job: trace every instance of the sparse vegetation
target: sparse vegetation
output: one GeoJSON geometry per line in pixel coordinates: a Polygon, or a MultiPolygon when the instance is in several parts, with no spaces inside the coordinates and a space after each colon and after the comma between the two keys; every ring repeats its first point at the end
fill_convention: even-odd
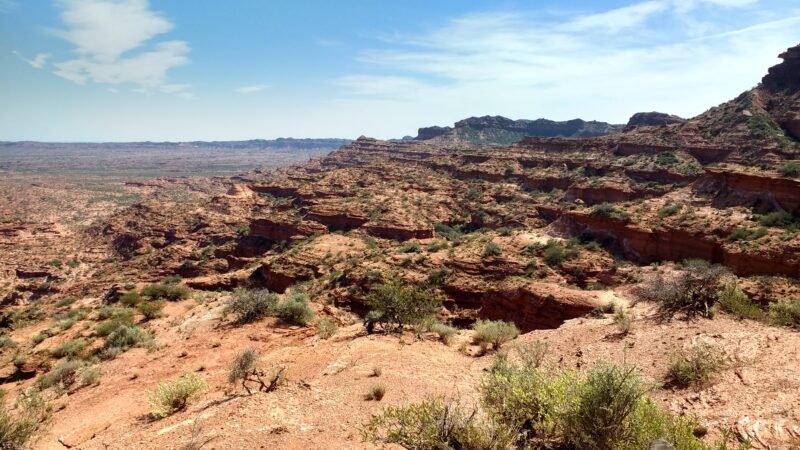
{"type": "Polygon", "coordinates": [[[51,351],[52,356],[58,358],[68,357],[71,358],[78,358],[84,351],[88,344],[85,339],[79,338],[71,340],[65,342],[51,351]]]}
{"type": "Polygon", "coordinates": [[[277,304],[278,300],[277,296],[265,289],[257,290],[249,290],[238,288],[233,294],[230,300],[224,309],[223,314],[234,314],[236,322],[241,324],[254,322],[270,315],[277,304]]]}
{"type": "Polygon", "coordinates": [[[153,299],[164,299],[170,301],[178,301],[186,299],[191,296],[191,292],[188,287],[178,284],[152,284],[144,287],[141,291],[141,295],[153,299]]]}
{"type": "Polygon", "coordinates": [[[498,350],[502,345],[516,338],[519,334],[519,329],[512,323],[499,320],[495,321],[489,320],[478,320],[473,326],[474,331],[473,338],[474,342],[479,345],[485,350],[490,344],[494,350],[498,350]]]}
{"type": "Polygon", "coordinates": [[[31,391],[20,396],[17,400],[15,407],[12,409],[7,406],[4,392],[0,397],[0,448],[7,450],[20,450],[26,448],[35,433],[50,416],[50,410],[36,391],[31,391]]]}
{"type": "Polygon", "coordinates": [[[783,326],[798,329],[800,329],[800,300],[783,300],[770,304],[769,309],[769,318],[772,323],[779,326],[783,326]]]}
{"type": "Polygon", "coordinates": [[[784,210],[778,210],[763,215],[757,216],[757,218],[760,224],[766,227],[786,227],[791,225],[795,222],[795,218],[791,214],[784,210]]]}
{"type": "Polygon", "coordinates": [[[714,314],[712,308],[717,301],[719,291],[725,278],[729,275],[727,269],[722,266],[705,263],[691,262],[685,264],[684,269],[674,275],[666,276],[660,273],[650,277],[641,287],[640,294],[642,298],[656,302],[662,314],[669,319],[682,312],[690,319],[697,316],[710,317],[714,314]]]}
{"type": "Polygon", "coordinates": [[[613,321],[617,328],[621,334],[625,335],[631,332],[633,328],[636,317],[634,312],[625,308],[621,307],[616,309],[614,316],[613,321]]]}
{"type": "Polygon", "coordinates": [[[664,218],[672,216],[678,213],[682,209],[682,205],[678,204],[667,204],[659,209],[657,213],[660,218],[664,218]]]}
{"type": "Polygon", "coordinates": [[[611,218],[617,220],[626,221],[630,220],[630,214],[625,211],[618,208],[611,204],[607,203],[604,203],[593,206],[591,214],[597,216],[611,218]]]}
{"type": "Polygon", "coordinates": [[[721,350],[714,346],[704,343],[700,343],[694,345],[688,349],[673,357],[668,369],[667,377],[667,381],[679,387],[687,387],[692,386],[701,387],[709,385],[718,374],[725,366],[725,357],[721,350]]]}
{"type": "Polygon", "coordinates": [[[40,390],[43,390],[55,387],[60,390],[66,390],[73,386],[78,379],[78,373],[80,369],[84,367],[85,363],[75,360],[65,360],[57,365],[52,369],[37,380],[36,385],[40,390]]]}
{"type": "Polygon", "coordinates": [[[766,314],[757,304],[750,300],[744,292],[734,283],[726,283],[718,292],[717,297],[718,305],[721,310],[734,316],[740,319],[745,319],[762,321],[766,318],[766,314]]]}
{"type": "Polygon", "coordinates": [[[144,319],[148,321],[159,318],[163,315],[163,309],[165,306],[165,302],[162,300],[153,300],[140,303],[137,308],[139,312],[143,315],[144,319]]]}
{"type": "Polygon", "coordinates": [[[197,396],[208,388],[208,384],[200,375],[195,372],[189,372],[170,382],[162,382],[153,390],[148,392],[148,397],[151,407],[151,413],[153,417],[162,418],[184,409],[193,398],[197,396]]]}
{"type": "Polygon", "coordinates": [[[336,322],[333,318],[329,317],[322,317],[317,320],[315,325],[317,334],[320,338],[324,339],[328,339],[332,337],[337,333],[338,327],[336,322]]]}
{"type": "Polygon", "coordinates": [[[767,235],[768,233],[767,229],[763,227],[760,227],[755,229],[739,228],[733,231],[727,238],[728,240],[733,241],[750,241],[759,239],[762,237],[767,235]]]}
{"type": "Polygon", "coordinates": [[[490,240],[486,245],[482,254],[482,258],[486,258],[498,256],[502,255],[502,250],[497,244],[490,240]]]}
{"type": "Polygon", "coordinates": [[[365,396],[365,399],[368,400],[381,401],[385,395],[386,391],[386,387],[381,384],[374,384],[365,396]]]}
{"type": "Polygon", "coordinates": [[[274,314],[282,320],[292,325],[305,326],[314,318],[314,313],[309,304],[307,295],[300,293],[294,293],[275,306],[274,314]]]}
{"type": "Polygon", "coordinates": [[[388,332],[402,330],[405,325],[418,325],[427,319],[437,314],[441,307],[441,301],[436,295],[417,286],[407,286],[398,281],[377,285],[370,289],[367,299],[367,304],[370,308],[370,312],[365,320],[365,325],[371,333],[377,324],[388,332]]]}
{"type": "Polygon", "coordinates": [[[780,168],[780,172],[782,176],[787,177],[796,178],[800,177],[800,164],[795,162],[789,162],[784,165],[780,168]]]}
{"type": "Polygon", "coordinates": [[[148,332],[137,326],[127,326],[123,325],[114,330],[106,339],[105,346],[106,349],[116,349],[124,351],[132,347],[142,346],[147,347],[152,344],[152,336],[148,332]]]}

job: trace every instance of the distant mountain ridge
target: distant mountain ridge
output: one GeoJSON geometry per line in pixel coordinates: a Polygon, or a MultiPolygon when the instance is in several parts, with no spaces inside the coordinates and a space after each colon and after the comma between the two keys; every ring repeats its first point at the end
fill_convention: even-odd
{"type": "Polygon", "coordinates": [[[305,138],[301,139],[291,138],[279,138],[272,140],[258,139],[238,141],[218,141],[154,142],[150,141],[132,142],[40,142],[34,141],[0,142],[0,148],[30,148],[34,147],[38,149],[55,148],[62,148],[71,146],[85,148],[134,149],[139,148],[182,148],[193,147],[205,149],[223,149],[227,148],[244,149],[250,148],[254,149],[336,149],[351,142],[351,139],[328,138],[305,138]]]}
{"type": "Polygon", "coordinates": [[[576,119],[565,121],[554,121],[546,119],[526,120],[514,120],[499,116],[484,116],[482,117],[472,117],[456,122],[453,127],[442,127],[436,126],[419,128],[416,140],[429,140],[433,139],[441,143],[478,144],[490,144],[507,145],[520,140],[526,136],[553,137],[596,137],[621,132],[625,125],[611,124],[604,122],[576,119]]]}

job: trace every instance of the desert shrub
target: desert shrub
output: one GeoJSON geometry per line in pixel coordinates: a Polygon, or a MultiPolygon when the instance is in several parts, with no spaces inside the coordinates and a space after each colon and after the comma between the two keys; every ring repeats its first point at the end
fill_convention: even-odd
{"type": "Polygon", "coordinates": [[[136,326],[129,326],[123,325],[114,330],[106,339],[105,348],[117,348],[123,350],[137,346],[149,346],[152,342],[152,336],[146,331],[136,326]]]}
{"type": "Polygon", "coordinates": [[[90,386],[99,384],[100,379],[102,375],[102,370],[98,367],[88,367],[81,371],[80,378],[81,385],[86,386],[90,386]]]}
{"type": "Polygon", "coordinates": [[[145,320],[152,320],[158,318],[162,316],[162,311],[166,303],[162,300],[151,300],[144,302],[140,303],[137,308],[139,312],[143,315],[145,320]]]}
{"type": "Polygon", "coordinates": [[[789,162],[781,167],[780,170],[782,176],[795,178],[800,177],[800,164],[793,162],[789,162]]]}
{"type": "Polygon", "coordinates": [[[329,317],[324,317],[317,320],[315,325],[316,329],[316,333],[320,338],[324,339],[328,339],[334,336],[338,330],[337,324],[335,320],[329,317]]]}
{"type": "Polygon", "coordinates": [[[660,152],[656,157],[656,163],[659,165],[673,165],[679,163],[680,161],[674,153],[670,151],[660,152]]]}
{"type": "Polygon", "coordinates": [[[371,386],[368,392],[365,396],[365,399],[368,400],[381,401],[385,395],[386,391],[386,387],[381,384],[376,384],[371,386]]]}
{"type": "Polygon", "coordinates": [[[657,274],[644,282],[639,293],[642,298],[656,302],[661,312],[665,317],[670,318],[679,313],[685,313],[689,319],[699,316],[706,317],[711,317],[713,313],[712,308],[717,300],[717,294],[725,278],[729,273],[725,267],[718,265],[702,264],[690,262],[684,262],[684,270],[672,276],[657,274]]]}
{"type": "Polygon", "coordinates": [[[432,286],[438,286],[442,284],[447,278],[450,274],[450,271],[446,268],[431,270],[428,274],[427,279],[427,283],[432,286]]]}
{"type": "Polygon", "coordinates": [[[437,252],[444,249],[448,248],[448,243],[444,241],[439,241],[437,240],[427,246],[427,251],[433,253],[437,252]]]}
{"type": "Polygon", "coordinates": [[[569,387],[576,379],[576,374],[568,370],[557,374],[549,373],[532,364],[517,365],[510,363],[506,357],[500,356],[496,360],[489,372],[483,379],[480,388],[482,404],[490,416],[499,423],[512,429],[516,429],[540,438],[552,436],[556,434],[561,412],[569,387]]]}
{"type": "Polygon", "coordinates": [[[496,425],[490,421],[482,420],[475,411],[464,408],[456,402],[448,402],[440,398],[433,397],[418,403],[400,407],[390,407],[385,409],[382,414],[373,416],[371,420],[361,428],[362,439],[369,442],[395,444],[410,450],[503,450],[509,448],[515,438],[514,431],[496,425]]]}
{"type": "Polygon", "coordinates": [[[524,368],[541,368],[549,350],[549,345],[546,341],[536,340],[535,341],[519,342],[513,346],[514,352],[516,354],[520,364],[524,368]]]}
{"type": "Polygon", "coordinates": [[[771,322],[776,325],[800,329],[800,300],[782,300],[769,305],[769,318],[771,322]]]}
{"type": "Polygon", "coordinates": [[[627,221],[630,219],[630,214],[625,211],[618,208],[611,204],[607,203],[604,203],[593,206],[591,214],[597,216],[610,218],[618,220],[627,221]]]}
{"type": "Polygon", "coordinates": [[[300,293],[296,293],[291,295],[275,306],[275,315],[287,323],[300,326],[306,326],[314,317],[314,311],[309,307],[308,297],[304,294],[300,293]]]}
{"type": "Polygon", "coordinates": [[[138,305],[143,301],[142,297],[137,291],[131,291],[126,293],[119,298],[119,303],[127,307],[134,307],[138,305]]]}
{"type": "Polygon", "coordinates": [[[161,382],[153,391],[149,391],[147,395],[151,406],[151,414],[157,418],[163,418],[183,409],[187,406],[191,399],[197,396],[208,388],[208,384],[200,375],[195,372],[189,372],[170,382],[161,382]]]}
{"type": "Polygon", "coordinates": [[[668,382],[676,386],[682,387],[697,386],[708,386],[725,366],[725,357],[722,351],[718,348],[709,344],[703,343],[698,343],[678,354],[673,357],[669,365],[666,377],[668,382]]]}
{"type": "Polygon", "coordinates": [[[77,299],[76,297],[68,296],[56,302],[55,306],[61,308],[68,306],[75,302],[77,299]]]}
{"type": "Polygon", "coordinates": [[[682,209],[682,205],[678,204],[667,204],[659,209],[657,213],[659,218],[664,218],[675,215],[682,209]]]}
{"type": "Polygon", "coordinates": [[[491,344],[494,350],[499,349],[503,344],[516,338],[519,334],[519,329],[512,323],[499,320],[495,321],[489,320],[478,320],[473,326],[474,333],[473,338],[474,342],[484,348],[491,344]]]}
{"type": "Polygon", "coordinates": [[[13,348],[17,346],[16,342],[12,340],[13,339],[9,336],[4,334],[0,336],[0,348],[13,348]]]}
{"type": "Polygon", "coordinates": [[[241,324],[254,322],[270,315],[274,309],[278,300],[276,295],[265,289],[253,290],[237,289],[225,307],[223,314],[233,314],[235,317],[235,321],[241,324]]]}
{"type": "Polygon", "coordinates": [[[7,450],[20,450],[26,448],[28,443],[39,428],[49,418],[50,410],[38,394],[33,391],[19,397],[14,408],[10,409],[6,404],[4,395],[0,395],[0,448],[7,450]]]}
{"type": "Polygon", "coordinates": [[[421,249],[418,243],[412,243],[407,243],[400,247],[398,251],[401,253],[416,253],[420,251],[421,249]]]}
{"type": "Polygon", "coordinates": [[[490,240],[486,245],[482,254],[483,259],[484,258],[498,256],[502,255],[502,250],[497,244],[490,240]]]}
{"type": "Polygon", "coordinates": [[[237,354],[232,363],[229,372],[228,381],[231,385],[244,380],[248,374],[255,370],[258,357],[257,349],[252,348],[248,348],[237,354]]]}
{"type": "Polygon", "coordinates": [[[794,222],[794,218],[791,214],[786,211],[782,210],[778,210],[762,215],[756,216],[760,224],[767,227],[785,227],[790,225],[794,222]]]}
{"type": "Polygon", "coordinates": [[[183,285],[175,284],[151,284],[144,287],[141,291],[141,295],[153,299],[163,299],[171,301],[177,301],[189,298],[191,294],[189,288],[183,285]]]}
{"type": "Polygon", "coordinates": [[[134,323],[134,311],[129,308],[105,307],[98,312],[98,319],[105,321],[96,326],[95,333],[99,336],[107,336],[114,332],[117,329],[123,326],[132,326],[134,323]]]}
{"type": "Polygon", "coordinates": [[[734,283],[727,283],[718,291],[717,298],[718,305],[721,310],[734,316],[740,319],[760,320],[764,320],[766,316],[763,310],[755,302],[751,301],[743,291],[734,283]]]}
{"type": "Polygon", "coordinates": [[[270,392],[275,389],[283,382],[285,369],[284,367],[274,367],[268,377],[258,366],[258,352],[253,348],[249,348],[237,354],[232,363],[229,372],[228,381],[232,385],[240,382],[249,395],[253,392],[249,384],[257,384],[258,390],[264,392],[270,392]]]}
{"type": "Polygon", "coordinates": [[[427,326],[427,330],[436,334],[442,342],[448,345],[452,342],[458,330],[454,327],[443,323],[437,320],[427,326]]]}
{"type": "Polygon", "coordinates": [[[51,351],[51,356],[58,358],[68,357],[71,358],[76,358],[80,356],[88,345],[85,339],[79,338],[71,340],[65,342],[51,351]]]}
{"type": "Polygon", "coordinates": [[[376,324],[383,326],[386,331],[393,331],[402,330],[405,325],[418,325],[424,320],[436,315],[441,307],[441,299],[432,293],[417,286],[406,286],[397,281],[373,286],[369,291],[366,302],[371,311],[365,321],[365,325],[371,332],[376,324]]]}
{"type": "Polygon", "coordinates": [[[767,228],[762,227],[754,229],[738,228],[728,235],[727,239],[731,241],[747,241],[756,240],[768,234],[767,228]]]}
{"type": "Polygon", "coordinates": [[[613,321],[620,333],[624,334],[628,334],[633,328],[635,319],[636,319],[635,313],[627,309],[621,307],[616,309],[614,316],[613,321]]]}
{"type": "Polygon", "coordinates": [[[162,281],[163,284],[172,285],[181,283],[182,279],[183,278],[179,275],[170,275],[168,276],[163,278],[162,281]]]}
{"type": "Polygon", "coordinates": [[[84,363],[76,360],[65,360],[57,365],[52,369],[37,380],[36,385],[41,391],[48,388],[55,387],[60,390],[65,390],[73,386],[78,379],[78,373],[80,369],[84,367],[84,363]]]}
{"type": "Polygon", "coordinates": [[[559,266],[565,259],[564,246],[560,242],[553,240],[549,240],[544,249],[544,254],[543,256],[547,264],[553,267],[559,266]]]}
{"type": "Polygon", "coordinates": [[[640,424],[637,420],[637,412],[647,401],[645,395],[651,389],[642,382],[641,376],[635,368],[601,363],[596,366],[575,386],[574,397],[564,413],[564,422],[563,427],[566,440],[577,448],[582,448],[602,450],[637,449],[645,448],[648,442],[641,442],[638,438],[640,424]]]}

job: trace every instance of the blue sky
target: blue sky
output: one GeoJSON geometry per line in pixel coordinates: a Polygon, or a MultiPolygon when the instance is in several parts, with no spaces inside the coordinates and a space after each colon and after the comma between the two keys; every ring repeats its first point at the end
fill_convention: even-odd
{"type": "Polygon", "coordinates": [[[286,137],[356,137],[362,134],[382,138],[414,135],[419,126],[446,125],[467,116],[496,114],[514,118],[591,119],[622,123],[635,112],[657,110],[691,117],[757,84],[768,67],[778,62],[777,53],[800,42],[800,5],[796,0],[492,1],[462,0],[443,1],[169,0],[0,0],[0,140],[89,141],[244,139],[286,137]]]}

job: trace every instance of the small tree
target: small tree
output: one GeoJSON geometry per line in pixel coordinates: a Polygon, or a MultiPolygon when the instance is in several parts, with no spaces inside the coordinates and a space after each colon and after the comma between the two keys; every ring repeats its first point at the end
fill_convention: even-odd
{"type": "Polygon", "coordinates": [[[251,388],[247,383],[258,383],[258,391],[269,392],[275,389],[282,382],[285,368],[281,367],[274,370],[270,376],[265,382],[264,378],[265,374],[258,366],[258,352],[253,348],[248,348],[236,355],[234,360],[231,365],[228,380],[232,385],[240,382],[249,395],[253,394],[251,388]]]}
{"type": "Polygon", "coordinates": [[[365,321],[365,325],[370,333],[376,324],[382,325],[387,332],[402,330],[405,325],[417,325],[427,318],[436,315],[441,307],[441,300],[435,295],[416,286],[406,286],[397,281],[381,284],[373,287],[368,294],[367,303],[371,310],[365,321]]]}

